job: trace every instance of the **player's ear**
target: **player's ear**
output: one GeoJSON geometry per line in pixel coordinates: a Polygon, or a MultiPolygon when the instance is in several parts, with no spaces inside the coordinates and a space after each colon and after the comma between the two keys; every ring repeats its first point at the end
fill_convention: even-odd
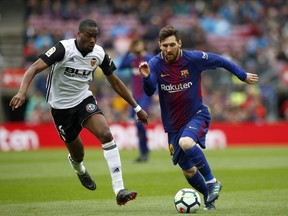
{"type": "Polygon", "coordinates": [[[183,47],[182,46],[182,41],[183,40],[179,39],[178,44],[179,44],[179,48],[183,47]]]}
{"type": "Polygon", "coordinates": [[[162,42],[158,41],[159,48],[161,49],[161,43],[162,42]]]}

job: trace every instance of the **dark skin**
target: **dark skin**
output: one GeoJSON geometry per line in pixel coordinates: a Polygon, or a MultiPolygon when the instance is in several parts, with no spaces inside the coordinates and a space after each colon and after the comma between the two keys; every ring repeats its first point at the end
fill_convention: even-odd
{"type": "MultiPolygon", "coordinates": [[[[43,60],[39,58],[31,65],[25,73],[18,92],[11,100],[9,104],[13,111],[23,105],[25,101],[28,88],[31,82],[36,75],[37,74],[49,67],[43,60]]],[[[95,135],[101,143],[106,143],[112,141],[113,137],[110,130],[107,122],[105,118],[102,114],[95,114],[87,118],[83,123],[83,127],[88,129],[91,133],[95,135]]],[[[78,32],[76,41],[77,47],[84,57],[85,56],[92,51],[97,41],[98,31],[97,27],[88,27],[81,32],[78,32]]],[[[106,77],[109,82],[114,90],[128,103],[134,108],[138,105],[124,84],[118,77],[118,76],[113,73],[106,77]]],[[[74,161],[79,162],[83,160],[84,156],[84,147],[79,135],[76,140],[71,143],[65,143],[69,152],[71,156],[74,161]]],[[[137,114],[136,119],[144,124],[148,124],[148,116],[146,112],[141,109],[137,114]]]]}

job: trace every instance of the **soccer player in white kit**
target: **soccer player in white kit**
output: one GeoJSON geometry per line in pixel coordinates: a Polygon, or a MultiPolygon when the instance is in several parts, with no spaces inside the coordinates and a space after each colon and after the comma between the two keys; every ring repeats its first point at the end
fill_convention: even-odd
{"type": "Polygon", "coordinates": [[[68,160],[71,166],[75,171],[83,186],[91,190],[96,190],[96,184],[85,168],[83,163],[84,155],[84,146],[79,136],[82,127],[86,128],[97,137],[102,144],[103,152],[109,168],[112,181],[113,190],[116,196],[117,205],[123,205],[136,198],[138,192],[125,190],[122,176],[121,161],[118,149],[105,118],[94,97],[89,89],[89,83],[93,78],[93,74],[97,67],[100,67],[114,90],[128,103],[132,106],[137,114],[137,119],[144,124],[148,124],[148,115],[137,103],[121,80],[113,72],[117,69],[112,60],[102,47],[96,44],[98,35],[98,27],[95,21],[90,19],[86,19],[80,22],[77,37],[75,38],[60,41],[46,52],[40,55],[39,59],[32,64],[25,73],[18,92],[10,101],[10,105],[13,111],[24,104],[29,85],[37,73],[42,71],[52,65],[52,67],[47,79],[46,88],[47,88],[46,99],[51,108],[51,112],[55,125],[62,140],[64,141],[69,152],[68,156],[68,160]]]}

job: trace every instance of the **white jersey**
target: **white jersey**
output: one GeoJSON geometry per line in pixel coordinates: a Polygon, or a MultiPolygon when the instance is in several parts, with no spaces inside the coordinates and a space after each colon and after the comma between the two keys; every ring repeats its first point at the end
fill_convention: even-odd
{"type": "Polygon", "coordinates": [[[75,39],[70,39],[68,40],[62,40],[53,47],[49,49],[46,53],[41,55],[40,58],[44,60],[48,65],[52,65],[52,68],[47,79],[46,87],[47,89],[46,100],[52,108],[59,109],[63,109],[75,107],[79,104],[86,98],[92,95],[92,93],[89,89],[89,83],[93,78],[93,74],[96,68],[101,65],[105,57],[105,53],[102,47],[98,45],[95,45],[93,51],[84,56],[79,51],[76,46],[75,39]]]}

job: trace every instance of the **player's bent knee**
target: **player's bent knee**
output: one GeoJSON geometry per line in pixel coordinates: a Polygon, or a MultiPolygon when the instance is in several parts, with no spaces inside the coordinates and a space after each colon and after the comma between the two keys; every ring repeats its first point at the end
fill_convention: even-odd
{"type": "Polygon", "coordinates": [[[179,139],[179,145],[183,151],[185,151],[191,148],[195,145],[196,145],[195,141],[189,137],[183,137],[179,139]]]}
{"type": "Polygon", "coordinates": [[[112,141],[113,139],[112,132],[111,134],[110,130],[107,130],[101,134],[98,138],[101,143],[107,143],[112,141]]]}
{"type": "Polygon", "coordinates": [[[183,170],[183,175],[184,173],[185,178],[189,179],[196,174],[197,170],[197,169],[195,166],[193,167],[188,170],[183,170]]]}

